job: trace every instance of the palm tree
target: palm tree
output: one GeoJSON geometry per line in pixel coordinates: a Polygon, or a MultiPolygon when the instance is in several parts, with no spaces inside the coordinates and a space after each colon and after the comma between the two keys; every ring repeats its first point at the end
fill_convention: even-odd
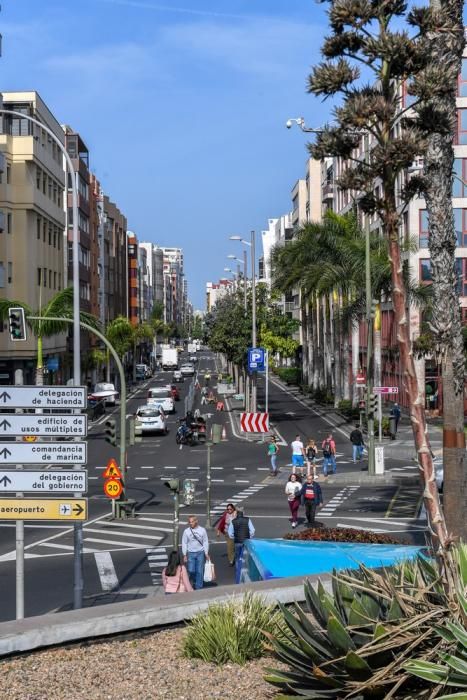
{"type": "Polygon", "coordinates": [[[139,344],[149,341],[153,342],[154,336],[154,331],[152,326],[148,323],[143,323],[133,326],[133,381],[136,382],[137,348],[139,344]]]}
{"type": "MultiPolygon", "coordinates": [[[[126,353],[131,349],[133,341],[134,333],[133,327],[128,318],[124,316],[120,315],[108,323],[105,334],[107,339],[108,339],[115,349],[122,361],[126,353]]],[[[107,368],[106,375],[107,381],[110,381],[110,355],[107,349],[107,368]]]]}
{"type": "MultiPolygon", "coordinates": [[[[70,323],[50,320],[52,318],[61,318],[69,320],[73,318],[73,287],[69,287],[56,293],[49,302],[44,305],[39,304],[39,308],[35,310],[23,301],[4,299],[0,299],[0,319],[5,320],[8,316],[9,309],[13,307],[22,307],[29,327],[37,338],[36,384],[43,385],[43,339],[69,331],[70,323]],[[39,316],[42,320],[32,320],[31,316],[39,316]]],[[[98,319],[90,314],[80,311],[80,321],[96,328],[100,327],[98,319]]]]}

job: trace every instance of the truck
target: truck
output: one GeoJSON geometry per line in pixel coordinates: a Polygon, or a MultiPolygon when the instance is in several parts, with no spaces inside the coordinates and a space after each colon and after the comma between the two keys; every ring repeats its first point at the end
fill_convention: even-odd
{"type": "Polygon", "coordinates": [[[188,354],[195,354],[198,349],[196,342],[190,342],[189,344],[188,342],[187,350],[188,354]]]}
{"type": "Polygon", "coordinates": [[[166,347],[162,347],[162,366],[163,370],[174,370],[178,368],[178,351],[176,348],[166,347]]]}

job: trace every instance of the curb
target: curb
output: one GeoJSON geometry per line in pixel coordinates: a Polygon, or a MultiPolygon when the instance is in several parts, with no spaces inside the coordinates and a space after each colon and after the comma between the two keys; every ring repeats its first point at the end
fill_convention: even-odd
{"type": "Polygon", "coordinates": [[[303,583],[307,579],[316,587],[320,579],[326,590],[331,591],[331,574],[322,574],[308,577],[304,576],[221,587],[223,592],[213,589],[158,597],[121,603],[112,603],[103,606],[44,615],[11,622],[0,623],[0,656],[4,656],[36,650],[41,648],[95,639],[142,630],[149,630],[182,622],[205,610],[214,603],[220,603],[241,597],[248,591],[258,593],[269,603],[280,602],[284,604],[305,600],[303,583]]]}

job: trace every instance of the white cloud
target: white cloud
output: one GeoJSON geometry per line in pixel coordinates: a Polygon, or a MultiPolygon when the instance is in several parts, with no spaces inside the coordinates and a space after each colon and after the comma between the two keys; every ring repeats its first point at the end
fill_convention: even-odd
{"type": "Polygon", "coordinates": [[[240,19],[246,16],[228,13],[222,13],[213,11],[196,9],[184,7],[178,7],[162,5],[157,3],[147,2],[140,0],[98,0],[99,2],[103,2],[109,4],[118,5],[138,9],[151,10],[161,12],[167,12],[179,14],[185,14],[199,16],[206,16],[224,18],[233,18],[240,19]]]}
{"type": "Polygon", "coordinates": [[[165,27],[162,31],[163,40],[180,54],[188,52],[216,63],[221,62],[227,66],[244,73],[259,74],[263,77],[284,78],[290,75],[291,68],[298,65],[303,67],[304,54],[310,63],[314,60],[319,49],[319,38],[323,36],[324,27],[283,20],[255,18],[249,21],[233,24],[207,21],[203,22],[179,24],[165,27]]]}

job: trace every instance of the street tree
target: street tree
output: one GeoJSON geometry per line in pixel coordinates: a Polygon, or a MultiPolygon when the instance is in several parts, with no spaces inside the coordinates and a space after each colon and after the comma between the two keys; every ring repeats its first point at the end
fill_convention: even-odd
{"type": "MultiPolygon", "coordinates": [[[[44,367],[43,354],[43,339],[52,337],[69,331],[71,325],[65,321],[61,322],[49,319],[54,318],[73,319],[73,287],[68,287],[56,293],[46,304],[39,303],[39,307],[34,309],[23,301],[4,299],[0,299],[0,318],[3,322],[8,316],[9,309],[13,307],[20,307],[24,309],[27,323],[37,340],[36,384],[43,385],[43,373],[44,367]],[[32,320],[32,316],[41,317],[42,321],[32,320]]],[[[98,319],[90,314],[80,311],[80,321],[96,328],[100,327],[98,319]]]]}
{"type": "Polygon", "coordinates": [[[342,158],[345,167],[338,180],[338,187],[357,195],[359,207],[366,217],[376,214],[381,224],[381,232],[388,242],[392,284],[391,292],[403,378],[403,385],[409,400],[410,416],[423,486],[423,495],[432,535],[442,551],[448,543],[448,535],[435,481],[431,449],[427,433],[423,396],[419,387],[411,342],[408,315],[408,296],[404,280],[399,231],[403,221],[403,214],[414,194],[420,192],[420,179],[416,176],[403,186],[404,174],[423,149],[418,132],[401,111],[400,86],[424,67],[425,56],[415,41],[400,26],[407,12],[406,4],[401,0],[383,0],[377,3],[366,0],[329,0],[328,12],[331,32],[322,45],[324,61],[314,67],[309,78],[309,92],[327,98],[341,95],[342,101],[334,110],[335,124],[325,128],[310,148],[311,156],[320,159],[330,155],[342,158]],[[366,78],[370,77],[371,83],[362,82],[362,67],[366,78]]]}
{"type": "Polygon", "coordinates": [[[464,42],[463,0],[432,0],[430,7],[414,11],[410,19],[420,30],[420,43],[427,55],[426,66],[409,82],[408,90],[414,97],[419,129],[426,142],[422,183],[428,214],[428,245],[430,253],[433,296],[430,324],[434,337],[434,348],[441,367],[443,395],[443,421],[444,509],[448,530],[453,535],[467,539],[467,466],[464,427],[464,402],[465,360],[463,334],[457,282],[458,272],[455,254],[458,243],[454,222],[452,195],[454,155],[453,139],[457,129],[457,109],[456,100],[458,77],[461,70],[464,42]]]}

